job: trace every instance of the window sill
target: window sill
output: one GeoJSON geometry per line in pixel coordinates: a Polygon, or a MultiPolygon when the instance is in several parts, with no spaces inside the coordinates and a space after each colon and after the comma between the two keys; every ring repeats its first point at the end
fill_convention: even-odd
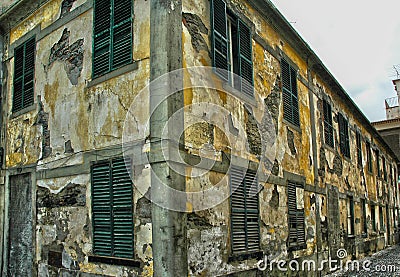
{"type": "Polygon", "coordinates": [[[356,236],[352,234],[351,235],[347,235],[347,238],[350,239],[355,239],[356,236]]]}
{"type": "Polygon", "coordinates": [[[307,245],[305,244],[300,244],[302,245],[297,245],[289,246],[288,249],[289,251],[293,251],[302,250],[307,248],[307,245]]]}
{"type": "MultiPolygon", "coordinates": [[[[256,106],[257,104],[255,100],[254,95],[251,97],[243,92],[238,90],[235,88],[233,86],[221,78],[221,80],[223,80],[223,82],[222,86],[225,91],[231,93],[231,94],[244,102],[249,104],[253,106],[256,106]]],[[[219,76],[218,73],[217,76],[219,76]]]]}
{"type": "Polygon", "coordinates": [[[123,258],[113,257],[108,257],[92,255],[89,255],[88,258],[88,262],[98,263],[102,263],[114,265],[118,265],[134,267],[140,267],[141,263],[141,262],[136,260],[123,258]]]}
{"type": "Polygon", "coordinates": [[[294,124],[290,122],[285,119],[283,119],[283,123],[290,127],[292,129],[300,133],[301,134],[302,132],[300,126],[294,125],[294,124]]]}
{"type": "Polygon", "coordinates": [[[95,86],[108,80],[119,76],[138,69],[138,63],[137,61],[133,61],[132,63],[126,65],[112,71],[103,75],[96,77],[90,81],[89,82],[86,86],[86,88],[89,88],[95,86]]]}
{"type": "Polygon", "coordinates": [[[326,149],[334,153],[335,153],[335,149],[329,145],[325,143],[323,145],[324,149],[326,149]]]}
{"type": "Polygon", "coordinates": [[[230,256],[229,255],[228,262],[238,261],[241,261],[251,259],[261,259],[263,255],[263,252],[261,251],[254,251],[256,252],[246,253],[247,252],[239,253],[235,253],[230,256]]]}
{"type": "Polygon", "coordinates": [[[33,104],[18,111],[12,113],[10,117],[10,119],[16,118],[17,117],[23,114],[30,112],[34,110],[36,110],[36,103],[33,104]]]}

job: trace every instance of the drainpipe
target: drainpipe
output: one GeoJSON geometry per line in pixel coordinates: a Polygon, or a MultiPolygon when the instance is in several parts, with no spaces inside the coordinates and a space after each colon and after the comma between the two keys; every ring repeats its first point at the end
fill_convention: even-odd
{"type": "MultiPolygon", "coordinates": [[[[170,168],[169,162],[173,162],[175,166],[183,166],[173,158],[183,144],[183,136],[175,136],[177,130],[183,130],[184,124],[183,115],[175,117],[173,124],[167,127],[167,137],[162,136],[163,130],[171,116],[184,106],[182,89],[183,83],[182,78],[166,78],[165,83],[161,86],[150,85],[150,110],[154,111],[150,118],[150,147],[149,160],[151,167],[152,230],[153,276],[162,277],[188,276],[187,243],[186,235],[187,231],[186,199],[174,196],[173,190],[185,191],[185,176],[170,168]],[[180,92],[163,100],[168,94],[168,89],[174,86],[178,86],[180,92]],[[176,210],[170,210],[173,205],[176,210]],[[163,154],[167,153],[168,157],[163,154]]],[[[182,67],[182,0],[150,0],[150,81],[182,67]]]]}
{"type": "Polygon", "coordinates": [[[5,183],[3,171],[4,153],[4,142],[3,138],[5,134],[3,126],[3,118],[5,109],[3,109],[3,102],[5,92],[3,86],[3,75],[4,77],[3,71],[4,67],[3,63],[4,43],[4,38],[2,34],[0,28],[0,165],[1,163],[0,170],[0,224],[1,228],[0,233],[0,275],[3,268],[3,264],[4,242],[4,230],[6,226],[5,223],[5,188],[4,183],[5,183]]]}

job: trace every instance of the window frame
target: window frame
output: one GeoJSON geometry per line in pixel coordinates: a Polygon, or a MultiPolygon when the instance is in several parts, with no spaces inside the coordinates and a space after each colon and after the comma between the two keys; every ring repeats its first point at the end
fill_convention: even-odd
{"type": "Polygon", "coordinates": [[[375,204],[370,204],[371,219],[372,229],[373,232],[377,232],[376,219],[376,208],[375,204]]]}
{"type": "Polygon", "coordinates": [[[370,142],[367,141],[366,144],[367,161],[367,170],[371,175],[373,172],[372,151],[370,142]]]}
{"type": "Polygon", "coordinates": [[[134,203],[133,183],[130,174],[131,159],[122,157],[115,157],[109,159],[93,162],[91,165],[91,203],[92,225],[92,238],[93,248],[92,252],[95,257],[105,257],[113,259],[126,259],[133,260],[135,252],[134,203]],[[105,231],[102,231],[103,235],[96,239],[96,230],[107,228],[107,221],[110,220],[109,227],[110,227],[109,234],[110,254],[105,253],[107,247],[95,243],[97,239],[106,240],[106,236],[105,231]],[[121,187],[125,185],[130,189],[128,193],[131,196],[125,197],[122,196],[118,202],[114,202],[116,193],[121,194],[121,187]],[[129,238],[121,237],[115,238],[115,228],[121,231],[131,227],[131,233],[129,238]],[[115,252],[116,239],[119,245],[125,245],[129,249],[119,249],[119,253],[115,252]],[[130,216],[131,221],[131,225],[127,228],[125,223],[120,223],[126,220],[126,215],[130,216]],[[124,199],[130,199],[127,209],[123,204],[124,199]],[[98,216],[102,226],[96,227],[96,217],[98,216]],[[120,226],[115,227],[115,220],[119,216],[120,226]],[[119,175],[116,181],[113,176],[114,171],[119,175]],[[95,179],[96,174],[100,174],[98,183],[95,179]],[[124,251],[131,252],[128,254],[120,254],[124,251]],[[109,205],[106,205],[107,197],[109,197],[109,205]],[[105,196],[101,193],[107,193],[107,188],[109,195],[105,196]],[[99,199],[96,203],[96,193],[99,199]],[[123,244],[122,240],[130,242],[123,244]],[[102,184],[104,185],[100,188],[96,188],[102,184]],[[122,214],[125,209],[125,216],[122,214]],[[105,171],[100,171],[101,167],[105,171]],[[108,176],[108,182],[106,177],[103,176],[108,176]],[[109,215],[105,214],[109,211],[109,215]],[[126,167],[128,163],[129,168],[126,167]]]}
{"type": "Polygon", "coordinates": [[[362,198],[361,201],[363,217],[363,227],[362,225],[363,234],[366,235],[368,234],[367,216],[366,203],[366,199],[362,198]]]}
{"type": "Polygon", "coordinates": [[[125,66],[133,63],[133,28],[134,8],[133,1],[129,1],[130,3],[130,14],[129,18],[126,18],[120,22],[114,25],[116,7],[115,2],[118,1],[124,1],[122,0],[93,0],[93,24],[92,28],[93,33],[92,40],[92,79],[95,79],[114,71],[125,66]],[[127,23],[128,23],[130,31],[129,34],[129,59],[125,62],[121,63],[116,66],[113,66],[115,55],[114,57],[115,29],[116,29],[122,26],[127,23]],[[96,54],[97,50],[96,45],[96,39],[109,32],[109,37],[107,41],[103,41],[103,44],[108,44],[108,69],[96,73],[96,54]],[[96,32],[96,25],[97,21],[96,17],[100,17],[97,11],[96,4],[101,1],[108,1],[110,8],[110,22],[107,29],[100,32],[96,32]]]}
{"type": "Polygon", "coordinates": [[[22,43],[18,46],[14,48],[14,64],[13,81],[12,104],[12,113],[14,114],[24,112],[28,108],[35,104],[35,71],[36,49],[36,34],[27,39],[22,43]],[[27,95],[26,86],[31,83],[32,85],[31,91],[29,95],[30,102],[24,103],[27,95]],[[20,70],[22,70],[21,75],[16,76],[20,74],[17,71],[17,59],[21,59],[22,65],[20,70]],[[27,60],[30,55],[32,56],[31,64],[32,62],[31,68],[26,68],[27,60]],[[32,52],[27,54],[27,48],[30,43],[32,44],[31,46],[33,47],[32,52]],[[20,91],[16,91],[17,84],[19,82],[21,82],[21,87],[20,91]],[[20,97],[20,107],[16,108],[16,102],[20,97]],[[27,80],[26,79],[27,75],[33,76],[27,80]],[[22,49],[21,58],[18,53],[22,49]],[[20,94],[18,98],[16,98],[16,92],[20,94]]]}
{"type": "Polygon", "coordinates": [[[297,188],[304,189],[304,185],[296,182],[288,181],[287,184],[287,190],[288,224],[288,233],[287,244],[289,250],[297,250],[306,248],[305,221],[305,211],[304,206],[301,210],[297,208],[297,188]],[[296,240],[292,242],[293,236],[294,238],[293,232],[295,232],[296,240]],[[295,228],[291,227],[296,224],[295,228]]]}
{"type": "Polygon", "coordinates": [[[354,236],[355,234],[355,230],[354,211],[354,200],[352,196],[348,196],[347,199],[347,235],[350,236],[354,236]]]}
{"type": "Polygon", "coordinates": [[[249,20],[242,19],[239,14],[237,14],[228,8],[225,0],[212,0],[210,4],[211,6],[211,30],[212,58],[212,64],[214,72],[223,80],[227,82],[231,87],[247,97],[254,98],[254,79],[253,56],[252,42],[253,32],[247,23],[249,20]],[[237,33],[235,42],[233,42],[231,28],[232,23],[236,27],[237,33]],[[235,79],[234,76],[240,76],[239,80],[235,79]],[[238,49],[232,49],[235,44],[238,49]],[[233,57],[233,52],[237,53],[233,57]]]}
{"type": "Polygon", "coordinates": [[[379,149],[375,149],[374,153],[375,151],[376,165],[377,177],[379,178],[383,177],[381,176],[380,161],[380,153],[379,149]]]}
{"type": "Polygon", "coordinates": [[[389,181],[388,180],[388,177],[386,167],[386,159],[382,154],[382,161],[383,177],[385,182],[389,181]]]}
{"type": "Polygon", "coordinates": [[[232,166],[230,170],[230,226],[231,230],[230,234],[231,240],[231,254],[234,255],[251,254],[258,253],[260,249],[261,238],[260,231],[260,217],[258,181],[257,172],[237,166],[232,166]],[[234,223],[235,218],[240,222],[241,218],[244,222],[244,227],[238,233],[243,232],[245,248],[240,250],[239,243],[235,243],[235,239],[234,237],[237,232],[238,226],[234,223]],[[254,192],[254,188],[258,189],[254,199],[248,199],[248,195],[254,192]],[[249,246],[249,239],[255,236],[257,236],[256,241],[249,246]],[[256,215],[257,223],[254,225],[254,215],[256,215]],[[242,195],[244,200],[236,201],[242,195]],[[249,222],[253,226],[250,228],[248,227],[249,222]],[[240,205],[243,201],[244,206],[240,205]],[[256,230],[257,234],[253,234],[256,230]],[[249,190],[248,185],[250,185],[249,190]]]}
{"type": "Polygon", "coordinates": [[[323,108],[324,136],[324,143],[329,146],[329,147],[334,148],[335,145],[334,140],[333,115],[332,117],[332,107],[330,103],[325,99],[323,99],[323,108]]]}

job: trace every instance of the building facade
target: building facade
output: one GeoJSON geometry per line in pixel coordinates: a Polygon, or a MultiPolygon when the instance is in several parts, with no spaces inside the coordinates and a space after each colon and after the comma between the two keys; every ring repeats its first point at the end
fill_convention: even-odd
{"type": "MultiPolygon", "coordinates": [[[[270,2],[262,0],[165,1],[125,0],[20,0],[0,15],[2,68],[1,73],[1,146],[3,150],[1,197],[2,255],[1,260],[3,276],[263,276],[272,272],[258,269],[260,260],[314,261],[318,267],[323,260],[362,258],[399,241],[399,211],[398,158],[311,49],[270,2]]],[[[272,266],[273,276],[319,275],[317,270],[282,271],[272,266]]]]}

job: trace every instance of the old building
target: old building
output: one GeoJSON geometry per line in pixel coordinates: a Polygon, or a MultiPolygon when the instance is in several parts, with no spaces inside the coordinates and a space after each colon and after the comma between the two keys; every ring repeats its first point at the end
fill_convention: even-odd
{"type": "MultiPolygon", "coordinates": [[[[265,257],[287,261],[313,261],[318,265],[327,258],[348,260],[368,255],[396,242],[399,232],[398,158],[311,49],[268,0],[189,0],[185,1],[107,0],[20,0],[0,15],[1,91],[2,114],[0,143],[3,150],[1,197],[2,254],[1,259],[3,276],[261,276],[271,272],[259,270],[256,264],[265,257]]],[[[286,272],[273,267],[273,275],[296,275],[293,271],[286,272]]],[[[317,270],[300,271],[301,275],[318,275],[317,270]]]]}

